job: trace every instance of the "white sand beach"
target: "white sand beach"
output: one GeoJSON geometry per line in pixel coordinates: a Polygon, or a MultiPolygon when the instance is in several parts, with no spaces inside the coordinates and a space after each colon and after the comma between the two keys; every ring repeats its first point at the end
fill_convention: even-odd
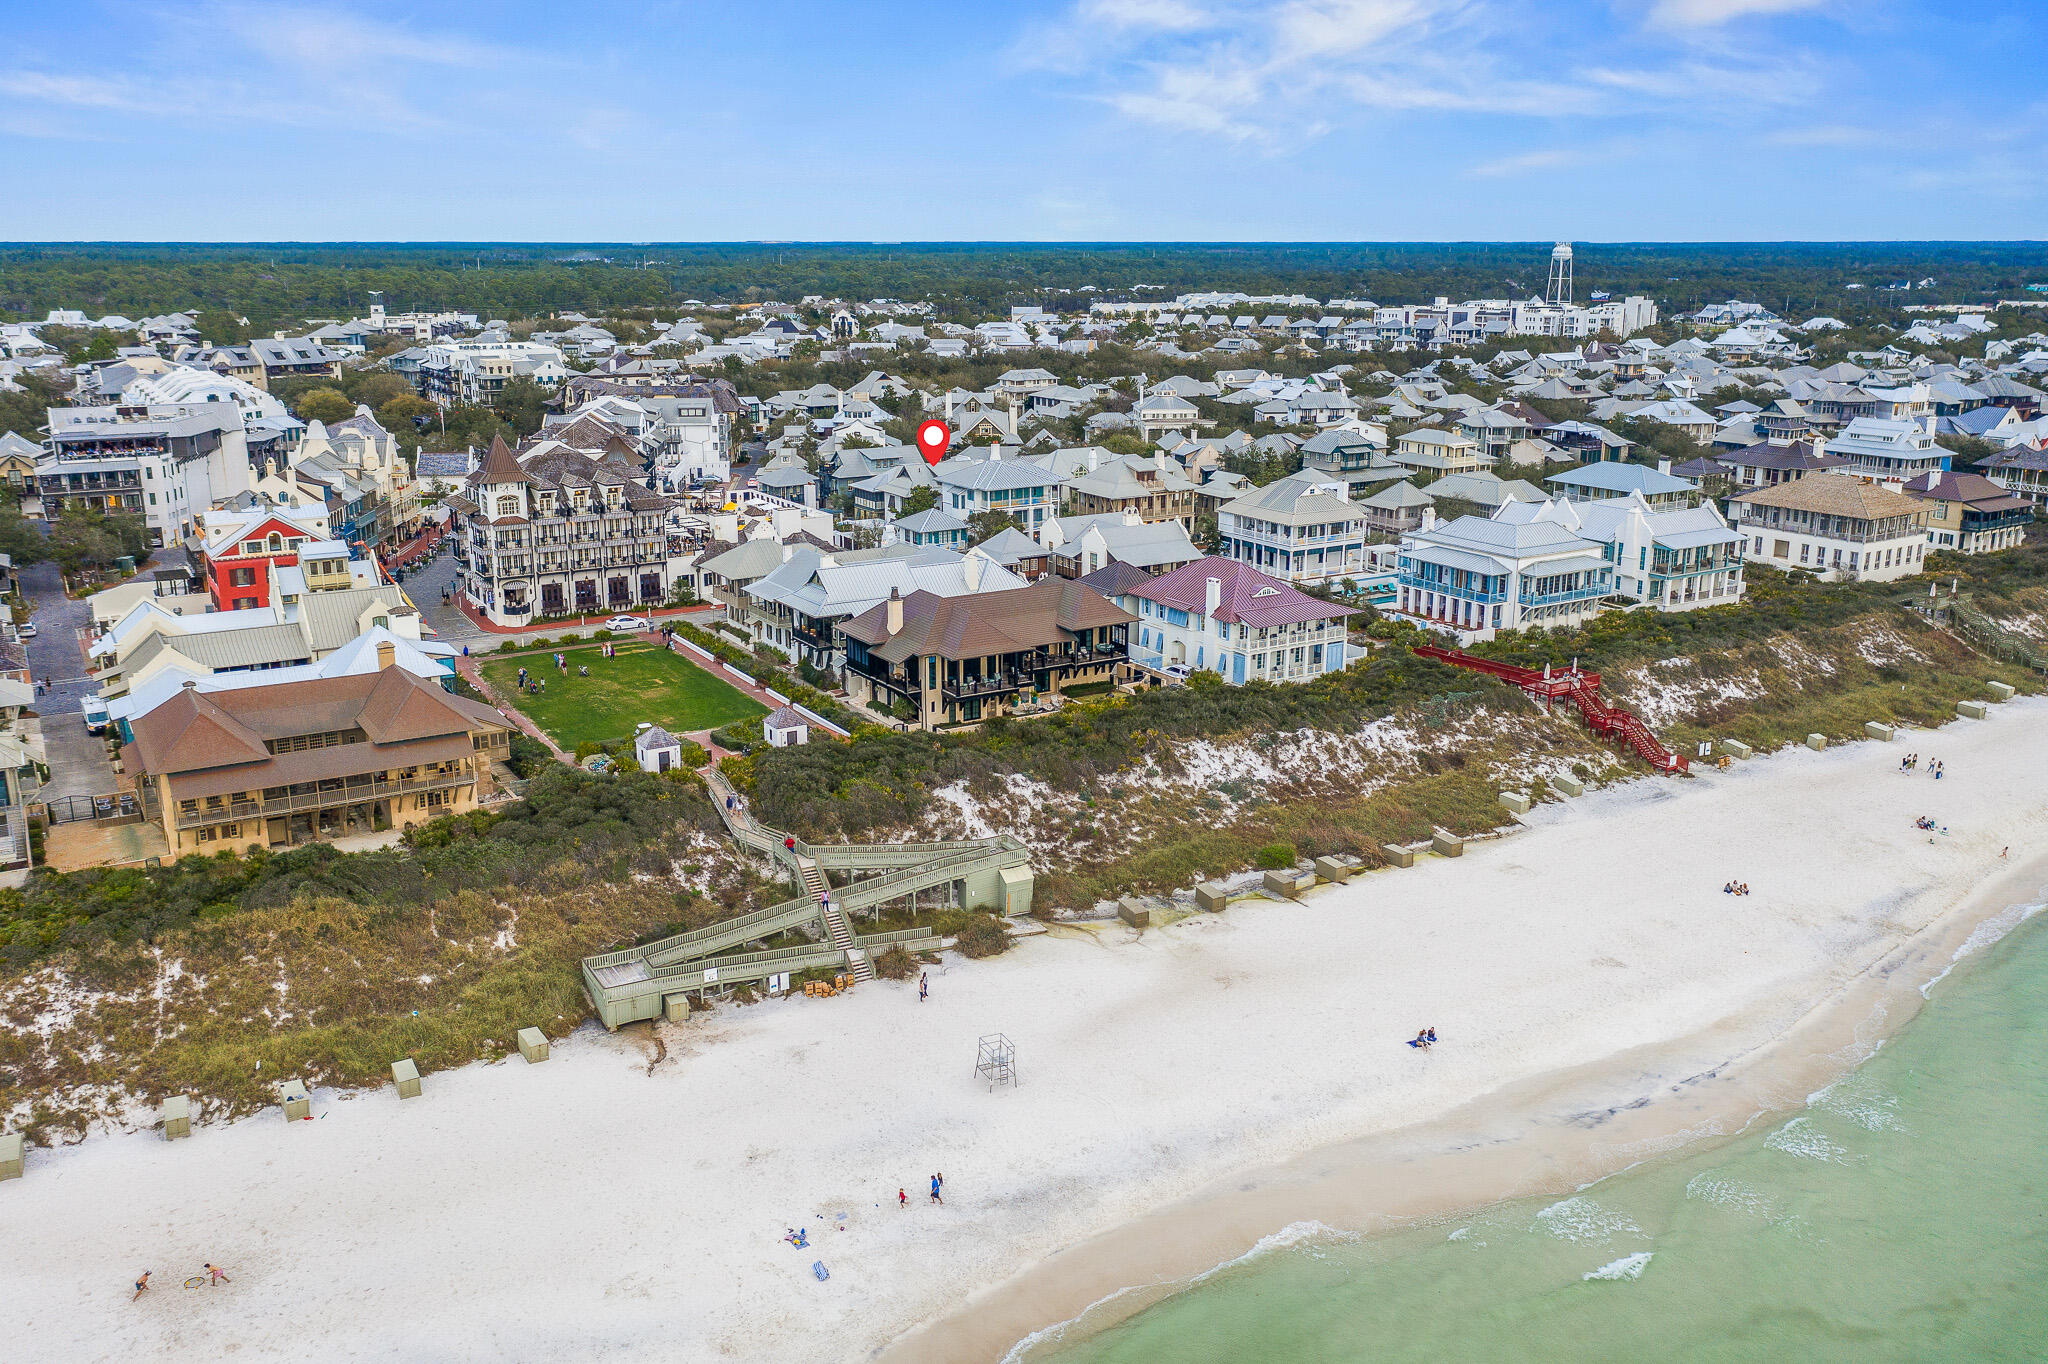
{"type": "MultiPolygon", "coordinates": [[[[1052,1260],[1090,1268],[1033,1291],[1013,1279],[1133,1220],[1321,1150],[1502,1102],[1553,1075],[1598,1069],[1618,1106],[1768,1045],[1918,934],[1996,912],[2048,854],[2048,702],[2017,701],[1976,722],[1818,753],[1796,750],[1683,781],[1652,778],[1535,811],[1525,832],[1288,903],[1247,902],[1160,930],[1038,935],[992,962],[945,961],[921,1005],[914,984],[876,983],[841,998],[726,1007],[664,1032],[670,1056],[650,1072],[646,1033],[559,1038],[547,1064],[504,1063],[427,1076],[424,1099],[316,1094],[314,1122],[285,1123],[276,1110],[173,1143],[142,1133],[31,1153],[27,1178],[0,1187],[0,1354],[13,1361],[866,1359],[895,1342],[897,1358],[983,1359],[1123,1285],[1116,1255],[1052,1260]],[[977,1035],[1000,1031],[1017,1043],[1022,1086],[992,1093],[972,1076],[977,1035]],[[902,1339],[984,1293],[979,1324],[902,1339]],[[1909,747],[1946,763],[1945,780],[1896,772],[1909,747]],[[228,1267],[230,1286],[180,1288],[209,1259],[228,1267]],[[127,1284],[146,1267],[157,1286],[132,1305],[127,1284]],[[1429,1054],[1403,1045],[1423,1025],[1442,1039],[1429,1054]],[[927,1202],[926,1179],[943,1170],[946,1204],[927,1202]],[[1931,840],[1912,825],[1924,813],[1949,827],[1931,840]],[[810,1250],[781,1241],[792,1226],[809,1228],[810,1250]]],[[[1174,1248],[1199,1269],[1277,1228],[1240,1219],[1174,1248]]]]}

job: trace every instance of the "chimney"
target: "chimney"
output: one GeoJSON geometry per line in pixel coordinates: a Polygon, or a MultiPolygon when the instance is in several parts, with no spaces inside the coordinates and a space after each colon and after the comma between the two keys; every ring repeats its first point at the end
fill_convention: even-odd
{"type": "Polygon", "coordinates": [[[1672,461],[1668,458],[1661,458],[1658,462],[1657,467],[1659,474],[1670,475],[1672,468],[1672,461]]]}
{"type": "Polygon", "coordinates": [[[1204,615],[1213,618],[1221,604],[1222,596],[1222,584],[1220,578],[1212,576],[1205,579],[1205,598],[1204,615]]]}
{"type": "Polygon", "coordinates": [[[954,402],[952,393],[949,389],[945,396],[944,405],[944,419],[950,427],[953,416],[954,402]]]}
{"type": "Polygon", "coordinates": [[[887,634],[892,637],[902,632],[904,622],[903,605],[900,588],[892,587],[885,611],[885,626],[887,634]]]}
{"type": "Polygon", "coordinates": [[[396,653],[394,641],[387,639],[379,642],[377,648],[378,671],[387,670],[394,666],[396,653]]]}
{"type": "Polygon", "coordinates": [[[978,591],[983,574],[984,556],[976,551],[971,550],[964,556],[963,571],[965,584],[970,592],[978,591]]]}

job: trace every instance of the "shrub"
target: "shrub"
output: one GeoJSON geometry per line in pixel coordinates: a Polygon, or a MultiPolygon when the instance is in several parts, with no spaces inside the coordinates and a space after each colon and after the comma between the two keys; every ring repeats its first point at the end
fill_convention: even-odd
{"type": "Polygon", "coordinates": [[[874,958],[872,965],[876,974],[882,978],[894,980],[906,979],[916,972],[917,964],[901,944],[894,944],[874,958]]]}
{"type": "Polygon", "coordinates": [[[966,957],[979,959],[999,955],[1010,947],[1010,939],[1003,921],[991,914],[977,914],[957,932],[955,945],[966,957]]]}
{"type": "Polygon", "coordinates": [[[1298,861],[1298,854],[1295,845],[1288,843],[1277,843],[1261,847],[1256,854],[1256,865],[1262,869],[1279,870],[1292,867],[1298,861]]]}

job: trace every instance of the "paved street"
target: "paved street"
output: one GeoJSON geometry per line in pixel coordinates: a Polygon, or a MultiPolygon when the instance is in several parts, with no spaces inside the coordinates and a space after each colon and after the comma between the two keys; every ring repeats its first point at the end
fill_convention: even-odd
{"type": "Polygon", "coordinates": [[[103,740],[86,732],[80,718],[80,698],[95,689],[87,672],[79,632],[91,618],[86,603],[65,598],[59,571],[52,562],[29,565],[19,574],[23,589],[31,602],[37,637],[24,641],[33,678],[49,683],[49,691],[36,702],[52,779],[39,795],[45,802],[69,795],[97,795],[117,791],[122,784],[107,757],[103,740]]]}

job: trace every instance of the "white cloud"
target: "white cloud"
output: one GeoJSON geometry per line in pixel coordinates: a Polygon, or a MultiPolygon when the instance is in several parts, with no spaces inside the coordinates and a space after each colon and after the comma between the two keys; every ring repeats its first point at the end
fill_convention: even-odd
{"type": "Polygon", "coordinates": [[[1532,151],[1500,158],[1472,166],[1466,173],[1471,176],[1486,178],[1512,177],[1539,171],[1558,170],[1583,164],[1588,158],[1584,152],[1566,147],[1532,151]]]}
{"type": "MultiPolygon", "coordinates": [[[[1299,146],[1334,127],[1380,115],[1423,112],[1542,119],[1679,113],[1695,120],[1746,104],[1794,105],[1815,89],[1800,58],[1776,52],[1704,60],[1693,45],[1681,57],[1645,50],[1635,30],[1604,30],[1591,39],[1554,33],[1508,0],[1273,0],[1215,8],[1186,0],[1078,0],[1060,23],[1031,28],[1011,52],[1019,65],[1072,77],[1083,94],[1133,123],[1275,149],[1299,146]]],[[[1724,0],[1723,7],[1786,5],[1794,0],[1724,0]]],[[[1707,0],[1657,0],[1702,6],[1707,0]]]]}
{"type": "Polygon", "coordinates": [[[367,77],[392,64],[482,67],[503,56],[502,50],[454,34],[426,32],[341,12],[288,6],[228,4],[205,12],[204,23],[227,32],[248,47],[282,65],[295,68],[354,69],[367,77]]]}
{"type": "Polygon", "coordinates": [[[1204,8],[1178,0],[1084,0],[1077,8],[1077,16],[1085,22],[1122,30],[1145,29],[1170,32],[1187,32],[1207,27],[1214,22],[1213,16],[1204,8]]]}
{"type": "Polygon", "coordinates": [[[150,107],[148,102],[123,82],[111,81],[103,78],[46,72],[16,70],[0,72],[0,94],[36,104],[65,106],[75,108],[138,112],[150,107]]]}
{"type": "Polygon", "coordinates": [[[1649,15],[1650,23],[1666,27],[1694,28],[1717,27],[1745,17],[1778,15],[1819,8],[1828,0],[1654,0],[1649,15]]]}

